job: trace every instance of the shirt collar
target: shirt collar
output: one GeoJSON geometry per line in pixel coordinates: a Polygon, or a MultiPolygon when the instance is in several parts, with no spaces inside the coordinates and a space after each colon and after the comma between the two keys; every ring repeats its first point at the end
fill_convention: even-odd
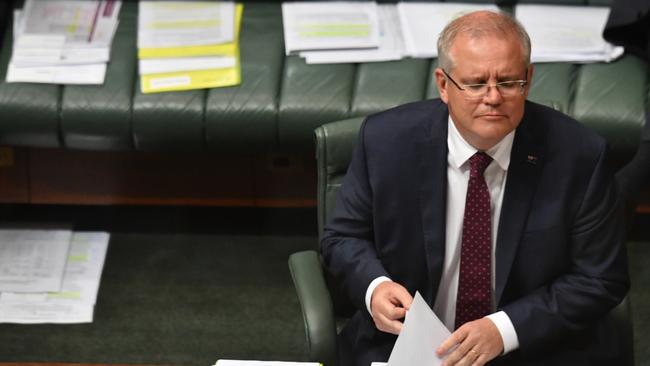
{"type": "MultiPolygon", "coordinates": [[[[447,140],[449,157],[449,162],[459,169],[470,157],[475,154],[478,150],[471,145],[465,140],[457,129],[450,115],[448,121],[448,136],[447,140]]],[[[510,161],[512,146],[515,134],[515,130],[513,130],[494,146],[485,152],[499,165],[502,170],[507,171],[510,161]]]]}

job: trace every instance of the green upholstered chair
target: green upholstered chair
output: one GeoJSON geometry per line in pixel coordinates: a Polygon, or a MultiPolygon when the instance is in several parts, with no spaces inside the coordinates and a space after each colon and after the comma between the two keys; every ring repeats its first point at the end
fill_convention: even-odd
{"type": "MultiPolygon", "coordinates": [[[[323,269],[318,252],[314,250],[293,253],[289,259],[289,267],[299,300],[303,316],[310,360],[322,363],[326,366],[337,366],[336,334],[350,312],[341,296],[337,295],[336,291],[330,291],[335,286],[328,286],[328,278],[323,269]]],[[[318,203],[317,211],[318,217],[319,236],[322,235],[323,228],[331,212],[357,140],[358,131],[363,119],[357,118],[325,124],[315,130],[318,177],[317,197],[318,203]]],[[[632,366],[634,362],[633,351],[633,334],[629,302],[627,298],[610,313],[611,321],[615,322],[619,333],[628,349],[625,365],[632,366]]]]}

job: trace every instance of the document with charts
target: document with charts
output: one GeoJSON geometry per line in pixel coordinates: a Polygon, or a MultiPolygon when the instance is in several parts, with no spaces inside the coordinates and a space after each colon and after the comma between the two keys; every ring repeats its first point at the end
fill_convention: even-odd
{"type": "Polygon", "coordinates": [[[312,50],[377,48],[379,44],[379,34],[377,4],[373,2],[282,2],[282,12],[285,46],[285,53],[288,55],[295,52],[312,50]]]}

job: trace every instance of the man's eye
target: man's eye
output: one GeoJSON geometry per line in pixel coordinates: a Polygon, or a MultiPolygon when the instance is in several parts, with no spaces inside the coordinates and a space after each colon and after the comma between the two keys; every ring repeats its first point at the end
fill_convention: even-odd
{"type": "Polygon", "coordinates": [[[466,86],[469,89],[473,91],[479,91],[485,88],[486,85],[484,84],[471,84],[466,86]]]}
{"type": "Polygon", "coordinates": [[[519,84],[519,82],[515,81],[509,81],[505,82],[502,82],[498,84],[498,86],[504,89],[512,89],[516,88],[519,84]]]}

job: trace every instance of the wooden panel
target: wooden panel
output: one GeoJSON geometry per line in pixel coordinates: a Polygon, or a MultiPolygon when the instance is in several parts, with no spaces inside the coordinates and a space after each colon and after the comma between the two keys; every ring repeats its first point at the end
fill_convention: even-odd
{"type": "Polygon", "coordinates": [[[27,152],[23,149],[17,149],[9,147],[0,147],[0,203],[29,203],[28,171],[28,157],[27,152]]]}
{"type": "Polygon", "coordinates": [[[253,206],[254,202],[253,192],[253,159],[244,157],[227,157],[222,154],[190,153],[114,152],[80,151],[57,149],[32,149],[30,153],[31,161],[30,168],[32,203],[63,204],[111,204],[200,205],[253,206]]]}
{"type": "Polygon", "coordinates": [[[281,155],[227,156],[222,153],[116,152],[83,151],[64,149],[30,149],[29,154],[29,168],[31,203],[44,204],[174,205],[215,206],[303,207],[315,207],[316,171],[314,159],[295,155],[281,155]]]}
{"type": "Polygon", "coordinates": [[[314,157],[307,157],[297,154],[270,154],[257,159],[256,163],[255,176],[256,205],[263,207],[316,207],[316,189],[317,183],[316,162],[314,157]]]}

